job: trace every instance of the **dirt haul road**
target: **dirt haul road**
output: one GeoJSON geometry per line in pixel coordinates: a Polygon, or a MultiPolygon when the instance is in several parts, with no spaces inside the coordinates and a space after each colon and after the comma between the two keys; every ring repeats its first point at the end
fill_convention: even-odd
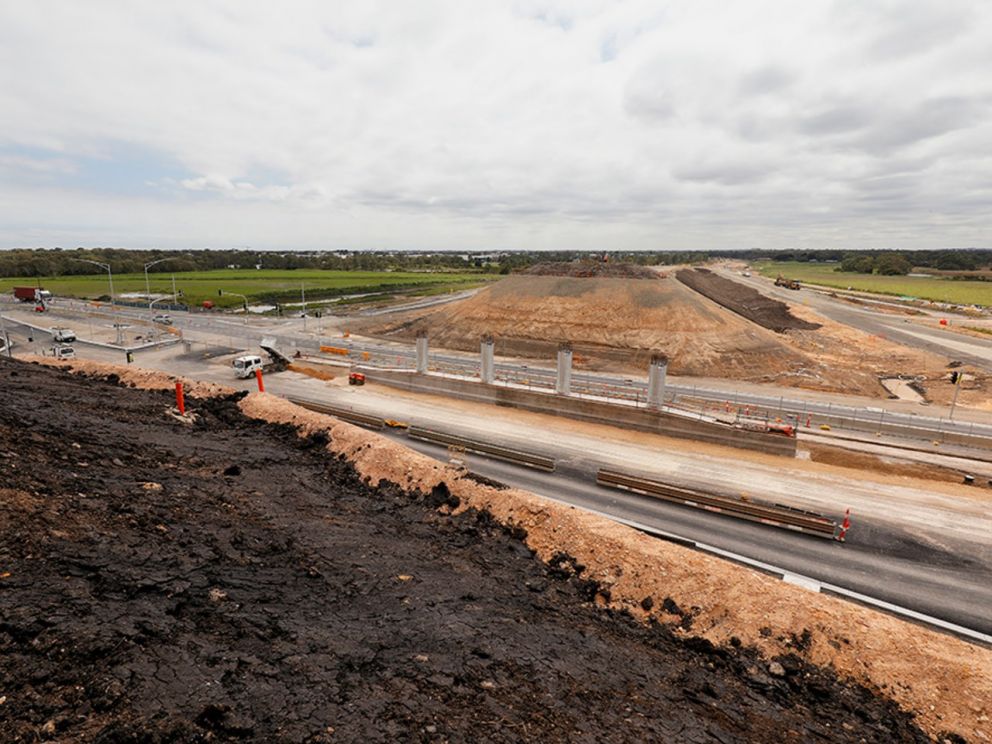
{"type": "MultiPolygon", "coordinates": [[[[607,596],[567,555],[542,564],[516,535],[474,509],[452,515],[453,498],[444,486],[422,495],[384,484],[372,489],[344,459],[328,457],[325,437],[300,438],[294,429],[246,419],[231,398],[190,401],[197,423],[189,425],[170,415],[171,391],[142,391],[3,359],[0,363],[0,465],[5,476],[0,501],[0,741],[463,741],[927,741],[907,716],[883,698],[800,659],[806,639],[796,638],[796,652],[769,663],[736,642],[721,648],[598,606],[607,596]]],[[[693,609],[670,606],[666,610],[691,629],[693,609]]]]}

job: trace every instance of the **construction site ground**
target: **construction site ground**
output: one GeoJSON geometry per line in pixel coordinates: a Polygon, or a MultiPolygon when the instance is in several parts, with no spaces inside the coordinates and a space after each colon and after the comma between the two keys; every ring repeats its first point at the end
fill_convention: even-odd
{"type": "MultiPolygon", "coordinates": [[[[576,369],[643,373],[653,352],[661,352],[669,356],[669,370],[677,376],[710,377],[875,397],[889,396],[879,379],[900,376],[915,378],[929,400],[948,404],[953,394],[946,357],[893,342],[879,334],[872,334],[832,321],[802,304],[783,305],[774,300],[750,303],[766,325],[790,328],[779,334],[721,305],[737,306],[742,295],[761,297],[753,288],[714,274],[706,289],[719,303],[671,277],[659,274],[652,279],[515,275],[486,288],[470,298],[428,310],[385,316],[354,323],[351,330],[378,338],[411,341],[418,331],[427,331],[433,347],[469,351],[477,350],[482,335],[494,335],[498,355],[552,359],[560,341],[572,343],[576,369]]],[[[958,394],[961,405],[989,406],[992,378],[984,371],[969,369],[969,381],[958,394]]]]}
{"type": "MultiPolygon", "coordinates": [[[[427,491],[408,490],[357,472],[350,462],[324,451],[352,440],[353,458],[371,457],[396,475],[438,467],[417,459],[341,425],[300,438],[295,428],[247,419],[233,397],[191,400],[192,422],[172,414],[172,390],[144,391],[51,369],[0,360],[0,463],[5,473],[0,502],[0,736],[5,741],[570,741],[927,741],[929,736],[881,693],[838,680],[833,671],[808,661],[807,650],[821,648],[815,634],[796,634],[788,652],[763,657],[747,640],[763,636],[756,629],[718,645],[693,637],[692,597],[643,596],[641,611],[655,608],[676,625],[647,622],[610,606],[609,589],[567,554],[534,556],[533,537],[474,509],[452,511],[459,503],[439,480],[427,491]]],[[[909,630],[915,648],[943,641],[909,630]]],[[[955,726],[967,719],[937,703],[955,726]]],[[[926,731],[938,735],[940,722],[930,717],[926,731]]],[[[262,416],[266,400],[252,406],[262,416]]]]}

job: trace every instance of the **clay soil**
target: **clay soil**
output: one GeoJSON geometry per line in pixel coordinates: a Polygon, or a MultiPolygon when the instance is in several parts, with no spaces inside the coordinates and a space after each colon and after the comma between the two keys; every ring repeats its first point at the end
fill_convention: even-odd
{"type": "Polygon", "coordinates": [[[690,635],[692,607],[666,609],[683,626],[679,631],[598,606],[606,600],[602,586],[583,578],[584,569],[563,553],[544,564],[515,531],[500,526],[484,511],[451,512],[456,501],[444,487],[413,494],[385,482],[372,489],[347,461],[327,456],[327,437],[299,438],[295,429],[245,419],[233,396],[191,401],[194,424],[171,415],[169,391],[143,391],[37,366],[1,361],[0,466],[0,740],[7,741],[482,741],[927,741],[923,733],[889,701],[788,653],[769,663],[738,642],[720,648],[690,635]]]}
{"type": "Polygon", "coordinates": [[[790,329],[815,330],[821,326],[796,317],[790,312],[787,303],[769,298],[750,287],[718,275],[707,269],[680,269],[675,276],[682,283],[741,316],[763,327],[780,333],[790,329]]]}
{"type": "Polygon", "coordinates": [[[388,338],[412,339],[418,330],[426,330],[436,346],[477,352],[482,334],[493,334],[500,355],[543,358],[552,364],[559,343],[566,340],[573,345],[575,365],[593,369],[616,368],[643,373],[653,352],[667,354],[672,374],[720,376],[741,379],[767,379],[805,366],[804,356],[789,349],[778,335],[734,315],[673,279],[654,274],[652,279],[586,278],[548,276],[512,276],[480,291],[474,297],[433,310],[373,322],[360,331],[388,338]]]}

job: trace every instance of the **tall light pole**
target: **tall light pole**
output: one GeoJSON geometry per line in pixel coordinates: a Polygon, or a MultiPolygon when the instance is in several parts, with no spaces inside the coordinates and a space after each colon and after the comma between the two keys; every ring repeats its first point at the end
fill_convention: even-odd
{"type": "MultiPolygon", "coordinates": [[[[152,266],[164,262],[181,258],[186,256],[171,256],[164,258],[155,260],[144,264],[144,271],[146,286],[146,298],[150,298],[150,285],[148,269],[152,266]]],[[[174,275],[173,277],[173,286],[175,289],[174,275]]],[[[149,309],[151,309],[151,305],[149,305],[149,309]]]]}
{"type": "Polygon", "coordinates": [[[247,296],[239,293],[228,291],[222,290],[218,290],[218,296],[226,295],[224,294],[238,296],[242,298],[243,302],[244,315],[245,325],[248,325],[248,300],[247,296]]]}
{"type": "Polygon", "coordinates": [[[302,307],[303,329],[305,333],[307,329],[307,315],[306,310],[305,287],[305,283],[301,281],[301,295],[302,307]]]}
{"type": "Polygon", "coordinates": [[[83,258],[71,257],[72,260],[89,263],[97,266],[107,271],[110,291],[112,310],[115,320],[115,326],[117,333],[117,344],[122,345],[122,330],[120,326],[119,317],[116,307],[111,267],[110,263],[105,263],[83,258]]]}

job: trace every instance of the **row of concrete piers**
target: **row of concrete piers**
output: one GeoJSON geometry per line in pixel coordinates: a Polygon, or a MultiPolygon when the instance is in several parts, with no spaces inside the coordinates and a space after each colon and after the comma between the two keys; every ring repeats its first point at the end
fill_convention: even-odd
{"type": "MultiPolygon", "coordinates": [[[[661,353],[652,355],[649,366],[647,393],[647,404],[649,408],[661,409],[663,403],[667,368],[667,357],[661,353]]],[[[564,342],[559,345],[557,356],[557,365],[556,394],[567,396],[571,394],[572,367],[572,344],[564,342]]],[[[481,354],[480,376],[483,383],[494,384],[495,380],[494,338],[488,334],[482,337],[480,350],[481,354]]],[[[416,336],[416,372],[425,375],[428,370],[428,354],[429,350],[428,337],[426,331],[419,331],[416,336]]]]}

